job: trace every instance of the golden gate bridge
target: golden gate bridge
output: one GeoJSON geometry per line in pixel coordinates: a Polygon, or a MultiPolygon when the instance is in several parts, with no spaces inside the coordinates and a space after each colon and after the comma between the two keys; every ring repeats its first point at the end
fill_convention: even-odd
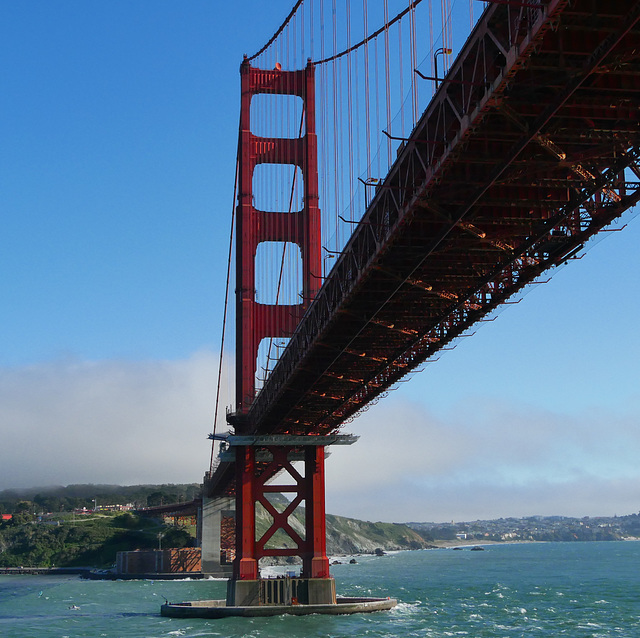
{"type": "Polygon", "coordinates": [[[354,441],[339,429],[382,397],[401,380],[550,269],[574,258],[590,240],[640,200],[640,3],[636,0],[497,0],[468,2],[299,0],[265,46],[242,62],[240,123],[234,204],[236,373],[236,403],[226,418],[233,432],[222,435],[214,424],[214,455],[204,483],[205,500],[211,504],[234,495],[236,523],[235,557],[227,604],[233,606],[274,603],[260,583],[259,560],[267,556],[299,556],[306,603],[335,604],[324,540],[324,446],[354,441]],[[256,532],[256,508],[267,511],[273,523],[263,535],[256,532]],[[304,503],[305,530],[295,529],[289,517],[304,503]],[[269,496],[279,491],[293,495],[288,507],[277,507],[269,496]],[[273,536],[280,530],[291,542],[276,544],[273,536]]]}

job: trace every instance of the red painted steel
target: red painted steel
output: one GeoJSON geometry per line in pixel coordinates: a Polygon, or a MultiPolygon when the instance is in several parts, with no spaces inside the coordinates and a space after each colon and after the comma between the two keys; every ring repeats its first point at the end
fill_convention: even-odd
{"type": "Polygon", "coordinates": [[[312,578],[329,578],[329,563],[326,553],[326,528],[324,467],[325,451],[323,447],[318,446],[305,449],[305,474],[308,478],[307,488],[306,511],[307,551],[303,557],[303,569],[302,576],[312,578]]]}
{"type": "Polygon", "coordinates": [[[412,370],[551,267],[564,263],[591,237],[640,200],[640,92],[639,73],[640,1],[620,0],[599,11],[591,0],[547,0],[524,8],[495,3],[487,9],[408,140],[400,147],[390,172],[376,188],[373,199],[246,418],[251,431],[261,433],[331,433],[412,370]]]}
{"type": "MultiPolygon", "coordinates": [[[[302,71],[265,70],[254,68],[245,60],[241,66],[241,92],[239,198],[237,223],[236,348],[237,356],[236,379],[236,410],[239,415],[246,414],[254,400],[257,355],[260,342],[265,338],[290,337],[310,302],[315,296],[321,284],[321,223],[318,202],[317,142],[315,130],[315,88],[314,67],[310,64],[302,71]],[[256,298],[255,256],[259,244],[267,241],[292,242],[299,246],[302,258],[303,280],[302,303],[293,305],[257,303],[256,298]],[[303,173],[304,203],[302,210],[295,212],[282,211],[276,212],[262,211],[254,208],[253,175],[258,164],[293,164],[303,173]],[[303,101],[305,128],[300,138],[267,138],[254,135],[251,130],[251,100],[257,94],[291,95],[300,97],[303,101]]],[[[237,432],[242,430],[242,419],[235,423],[237,432]]]]}
{"type": "MultiPolygon", "coordinates": [[[[640,0],[620,0],[608,3],[585,0],[544,0],[532,7],[495,3],[487,8],[408,140],[401,145],[389,174],[377,185],[370,204],[273,371],[242,423],[250,433],[319,434],[333,432],[398,381],[550,268],[569,261],[589,239],[640,201],[640,0]]],[[[235,477],[228,464],[221,463],[207,488],[212,494],[227,490],[235,477]]]]}
{"type": "MultiPolygon", "coordinates": [[[[309,304],[319,290],[321,281],[321,223],[318,202],[317,141],[315,130],[315,104],[314,67],[310,62],[303,71],[264,70],[253,68],[246,58],[241,67],[241,95],[239,201],[237,218],[236,385],[236,415],[233,421],[237,434],[242,433],[243,425],[242,415],[247,413],[255,399],[255,382],[258,348],[263,338],[290,337],[309,304]],[[293,242],[299,246],[302,258],[303,280],[302,303],[294,305],[257,303],[256,298],[255,255],[259,244],[266,241],[293,242]],[[302,172],[304,188],[303,208],[299,211],[261,211],[254,207],[253,176],[256,165],[263,164],[293,164],[302,172]],[[294,95],[303,99],[304,135],[296,139],[258,137],[251,132],[251,99],[258,94],[294,95]]],[[[295,555],[303,558],[303,577],[329,578],[328,560],[326,556],[324,493],[324,449],[320,447],[306,451],[305,476],[301,476],[287,459],[291,446],[268,447],[272,459],[266,467],[256,465],[256,446],[238,446],[236,450],[236,559],[234,563],[234,579],[253,580],[259,576],[258,561],[263,556],[295,555]],[[289,523],[289,516],[304,499],[307,511],[305,539],[301,538],[289,523]],[[255,508],[258,502],[272,515],[273,523],[261,538],[256,539],[255,508]],[[277,512],[266,496],[280,490],[296,492],[296,496],[284,512],[277,512]],[[265,546],[278,530],[282,530],[294,541],[296,548],[271,549],[265,546]],[[266,485],[267,481],[285,469],[296,482],[295,487],[266,485]]]]}
{"type": "Polygon", "coordinates": [[[255,479],[256,475],[255,446],[237,446],[236,453],[236,556],[234,562],[234,578],[242,580],[254,580],[258,578],[258,561],[256,557],[255,544],[255,479]]]}

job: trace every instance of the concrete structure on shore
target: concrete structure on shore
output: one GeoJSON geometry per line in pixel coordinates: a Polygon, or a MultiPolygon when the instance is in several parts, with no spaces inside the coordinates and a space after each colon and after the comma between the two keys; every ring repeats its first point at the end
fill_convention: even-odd
{"type": "Polygon", "coordinates": [[[126,576],[138,575],[181,574],[189,575],[201,573],[201,548],[169,548],[162,550],[141,550],[117,552],[115,574],[126,576]]]}
{"type": "Polygon", "coordinates": [[[235,521],[235,503],[233,497],[210,498],[203,495],[201,508],[198,513],[198,538],[201,551],[201,571],[206,576],[229,578],[232,574],[232,564],[223,543],[223,523],[228,520],[235,521]]]}

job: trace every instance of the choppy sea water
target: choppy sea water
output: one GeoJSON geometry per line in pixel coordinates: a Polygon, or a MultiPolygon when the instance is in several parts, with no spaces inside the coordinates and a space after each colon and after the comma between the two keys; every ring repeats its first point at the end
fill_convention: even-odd
{"type": "Polygon", "coordinates": [[[15,638],[146,638],[219,636],[268,638],[325,636],[330,637],[427,637],[469,636],[473,638],[548,637],[592,638],[611,637],[640,637],[640,542],[614,542],[606,543],[555,543],[487,546],[483,552],[436,550],[392,553],[382,557],[360,556],[356,565],[344,564],[331,567],[340,595],[393,596],[401,601],[394,611],[346,616],[279,617],[256,619],[192,620],[166,619],[158,614],[164,598],[175,601],[224,597],[224,581],[85,581],[74,577],[0,576],[0,636],[15,638]]]}

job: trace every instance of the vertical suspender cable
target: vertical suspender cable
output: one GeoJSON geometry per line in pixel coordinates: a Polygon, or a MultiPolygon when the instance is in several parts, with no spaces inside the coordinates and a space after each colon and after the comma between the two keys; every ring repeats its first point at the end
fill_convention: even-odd
{"type": "Polygon", "coordinates": [[[297,12],[291,29],[292,33],[292,42],[289,48],[292,53],[292,59],[293,65],[288,67],[288,69],[294,69],[298,68],[297,53],[297,41],[298,39],[297,34],[298,30],[296,24],[298,16],[297,12]]]}
{"type": "MultiPolygon", "coordinates": [[[[445,16],[446,16],[445,0],[440,1],[441,24],[442,42],[442,46],[446,48],[447,47],[446,32],[446,20],[445,16]]],[[[443,67],[445,63],[445,60],[443,60],[443,67]]]]}
{"type": "MultiPolygon", "coordinates": [[[[336,239],[338,236],[338,215],[340,211],[339,206],[339,183],[337,171],[338,171],[338,151],[339,147],[338,140],[338,113],[343,109],[339,108],[337,90],[336,64],[340,67],[340,61],[333,60],[333,72],[334,120],[333,124],[334,138],[334,160],[333,164],[334,180],[333,188],[334,192],[335,208],[334,212],[335,218],[335,231],[336,239]]],[[[337,50],[337,32],[336,9],[336,0],[332,0],[333,28],[333,48],[334,54],[337,50]]]]}
{"type": "MultiPolygon", "coordinates": [[[[375,85],[374,89],[375,97],[375,134],[378,135],[380,130],[380,107],[379,100],[380,96],[379,77],[379,54],[378,39],[376,38],[374,42],[375,62],[375,85]]],[[[376,154],[377,160],[377,167],[376,174],[379,179],[382,175],[381,162],[381,154],[379,150],[376,154]]]]}
{"type": "Polygon", "coordinates": [[[399,73],[400,95],[400,100],[401,106],[400,110],[401,120],[401,136],[405,138],[405,124],[404,101],[404,90],[403,71],[404,73],[403,64],[403,49],[402,26],[402,20],[400,20],[398,24],[399,61],[399,73]]]}
{"type": "MultiPolygon", "coordinates": [[[[347,117],[348,139],[348,171],[347,194],[349,202],[349,219],[353,219],[353,201],[350,195],[353,189],[353,185],[354,181],[353,177],[354,167],[354,140],[353,131],[354,121],[358,116],[354,109],[353,103],[352,60],[352,56],[350,53],[347,57],[347,117]]],[[[347,48],[350,48],[351,42],[351,16],[349,0],[345,0],[346,8],[347,40],[347,48]]],[[[340,166],[344,166],[344,161],[342,161],[340,166]]]]}
{"type": "MultiPolygon", "coordinates": [[[[370,72],[369,65],[368,42],[364,43],[364,81],[366,125],[365,129],[366,147],[366,166],[370,177],[371,153],[370,128],[370,87],[369,78],[370,72]]],[[[368,34],[368,13],[367,0],[363,0],[363,8],[364,18],[363,22],[364,30],[364,39],[368,34]]]]}
{"type": "MultiPolygon", "coordinates": [[[[435,77],[435,63],[433,54],[434,52],[433,22],[433,9],[432,4],[433,0],[429,0],[428,5],[429,31],[429,48],[431,63],[431,73],[432,77],[435,77]]],[[[438,81],[434,80],[434,92],[437,88],[437,82],[438,81]]]]}
{"type": "Polygon", "coordinates": [[[416,25],[415,6],[412,5],[409,15],[410,37],[410,78],[412,93],[412,128],[414,127],[417,121],[418,113],[418,96],[417,91],[418,84],[415,80],[414,70],[417,66],[416,39],[416,25]]]}
{"type": "MultiPolygon", "coordinates": [[[[447,22],[448,26],[448,43],[450,48],[453,48],[453,25],[452,27],[453,20],[453,9],[451,0],[447,0],[447,12],[448,18],[447,22]]],[[[452,59],[449,55],[449,61],[447,65],[447,71],[451,66],[452,59]]]]}
{"type": "MultiPolygon", "coordinates": [[[[391,111],[390,96],[391,92],[390,87],[390,55],[389,32],[388,0],[384,0],[384,23],[385,45],[385,74],[386,96],[386,129],[389,133],[391,130],[391,111]]],[[[392,154],[391,139],[387,136],[388,164],[391,167],[392,159],[392,154]]]]}

